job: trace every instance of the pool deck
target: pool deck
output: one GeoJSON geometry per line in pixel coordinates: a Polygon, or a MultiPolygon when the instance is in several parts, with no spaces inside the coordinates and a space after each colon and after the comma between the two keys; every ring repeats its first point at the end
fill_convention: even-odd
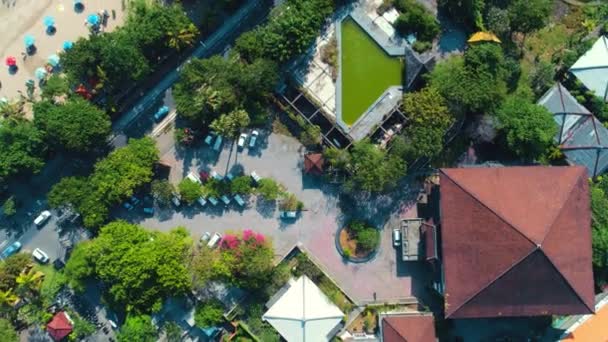
{"type": "MultiPolygon", "coordinates": [[[[355,141],[361,140],[368,136],[377,125],[381,123],[385,115],[389,114],[399,102],[403,94],[403,87],[399,85],[395,85],[390,87],[363,113],[359,117],[352,125],[348,125],[343,119],[342,107],[342,99],[343,95],[342,86],[342,63],[339,63],[336,85],[336,124],[355,141]]],[[[387,20],[376,14],[376,18],[372,20],[371,13],[366,8],[361,1],[353,7],[351,11],[347,12],[337,20],[335,27],[338,46],[338,61],[342,61],[342,33],[341,24],[346,18],[351,18],[383,49],[385,53],[392,57],[406,56],[406,51],[411,49],[406,40],[396,34],[389,36],[386,30],[376,23],[376,20],[387,20]]]]}
{"type": "Polygon", "coordinates": [[[297,60],[293,65],[293,76],[303,89],[305,93],[312,101],[317,103],[324,114],[342,131],[353,141],[358,141],[367,137],[398,104],[401,99],[403,92],[411,87],[421,70],[425,68],[426,61],[422,61],[419,55],[413,51],[408,42],[397,34],[388,20],[376,13],[377,3],[371,0],[360,0],[352,4],[344,7],[335,13],[330,24],[323,35],[318,38],[310,53],[297,60]],[[350,17],[391,57],[402,57],[405,61],[405,72],[403,85],[395,85],[386,89],[379,98],[367,108],[352,125],[347,124],[342,118],[342,64],[338,62],[337,79],[333,82],[329,72],[329,68],[320,58],[321,47],[328,42],[334,31],[338,47],[338,61],[342,61],[341,36],[341,22],[350,17]]]}

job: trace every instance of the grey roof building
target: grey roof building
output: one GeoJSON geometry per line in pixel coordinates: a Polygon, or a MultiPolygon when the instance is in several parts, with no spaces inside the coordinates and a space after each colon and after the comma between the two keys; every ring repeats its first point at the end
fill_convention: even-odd
{"type": "Polygon", "coordinates": [[[538,103],[550,111],[559,127],[555,140],[559,143],[560,148],[570,164],[586,166],[589,176],[595,177],[605,172],[608,168],[608,129],[587,109],[574,98],[563,85],[557,83],[542,96],[538,103]]]}

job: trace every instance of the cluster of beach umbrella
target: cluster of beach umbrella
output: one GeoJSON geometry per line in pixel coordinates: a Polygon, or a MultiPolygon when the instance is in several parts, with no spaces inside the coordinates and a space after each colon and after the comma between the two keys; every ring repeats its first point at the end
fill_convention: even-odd
{"type": "MultiPolygon", "coordinates": [[[[35,78],[39,80],[45,79],[49,72],[59,67],[60,58],[57,54],[53,54],[48,57],[46,67],[40,67],[35,70],[35,78]]],[[[35,44],[36,40],[34,36],[30,34],[24,35],[25,52],[29,55],[33,55],[37,49],[35,44]]],[[[46,28],[46,33],[52,35],[56,33],[56,19],[52,16],[48,15],[43,18],[43,23],[46,28]]],[[[16,57],[12,56],[8,56],[5,60],[5,64],[9,67],[9,72],[14,73],[18,70],[17,61],[16,57]]],[[[101,22],[101,17],[95,13],[87,16],[86,24],[96,28],[101,22]]],[[[84,4],[82,0],[74,0],[74,11],[81,13],[84,9],[84,4]]],[[[62,45],[62,49],[66,51],[72,48],[74,44],[71,40],[65,40],[62,45]]],[[[25,59],[25,54],[23,54],[25,59]]]]}

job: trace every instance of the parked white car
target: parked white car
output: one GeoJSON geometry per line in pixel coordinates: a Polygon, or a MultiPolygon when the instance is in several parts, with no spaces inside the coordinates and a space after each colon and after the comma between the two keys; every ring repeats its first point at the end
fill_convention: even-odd
{"type": "Polygon", "coordinates": [[[240,149],[244,148],[246,140],[248,136],[246,133],[241,133],[238,140],[237,145],[240,149]]]}
{"type": "Polygon", "coordinates": [[[197,183],[198,184],[202,184],[201,180],[200,180],[199,176],[192,172],[189,172],[186,178],[193,182],[197,183]]]}
{"type": "Polygon", "coordinates": [[[48,262],[49,261],[49,257],[48,256],[45,252],[38,248],[36,248],[32,253],[34,259],[39,262],[43,264],[48,262]]]}
{"type": "Polygon", "coordinates": [[[40,227],[41,226],[52,216],[50,212],[51,211],[45,210],[40,215],[35,218],[34,223],[35,225],[40,227]]]}
{"type": "Polygon", "coordinates": [[[230,198],[228,196],[224,195],[223,194],[220,198],[225,205],[231,204],[230,203],[230,198]]]}
{"type": "Polygon", "coordinates": [[[205,244],[210,240],[211,236],[212,235],[208,232],[204,232],[200,239],[201,246],[203,244],[205,244]]]}
{"type": "Polygon", "coordinates": [[[251,148],[255,147],[259,133],[257,130],[253,130],[251,133],[251,135],[249,143],[249,147],[251,148]]]}
{"type": "Polygon", "coordinates": [[[257,171],[252,171],[250,174],[251,178],[257,183],[261,180],[261,177],[255,172],[257,171]]]}
{"type": "Polygon", "coordinates": [[[213,248],[219,243],[222,238],[222,236],[220,233],[216,232],[215,232],[207,244],[207,247],[212,248],[213,248]]]}
{"type": "Polygon", "coordinates": [[[392,235],[393,245],[395,247],[399,247],[401,244],[401,230],[398,228],[394,228],[393,231],[392,235]]]}

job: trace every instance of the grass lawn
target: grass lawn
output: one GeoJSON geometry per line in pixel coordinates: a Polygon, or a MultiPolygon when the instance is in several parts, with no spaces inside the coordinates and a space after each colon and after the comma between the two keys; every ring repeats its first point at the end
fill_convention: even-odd
{"type": "Polygon", "coordinates": [[[403,65],[400,59],[391,57],[352,19],[348,18],[342,22],[341,47],[341,59],[342,107],[342,119],[346,124],[351,125],[369,108],[388,87],[402,84],[403,65]]]}

